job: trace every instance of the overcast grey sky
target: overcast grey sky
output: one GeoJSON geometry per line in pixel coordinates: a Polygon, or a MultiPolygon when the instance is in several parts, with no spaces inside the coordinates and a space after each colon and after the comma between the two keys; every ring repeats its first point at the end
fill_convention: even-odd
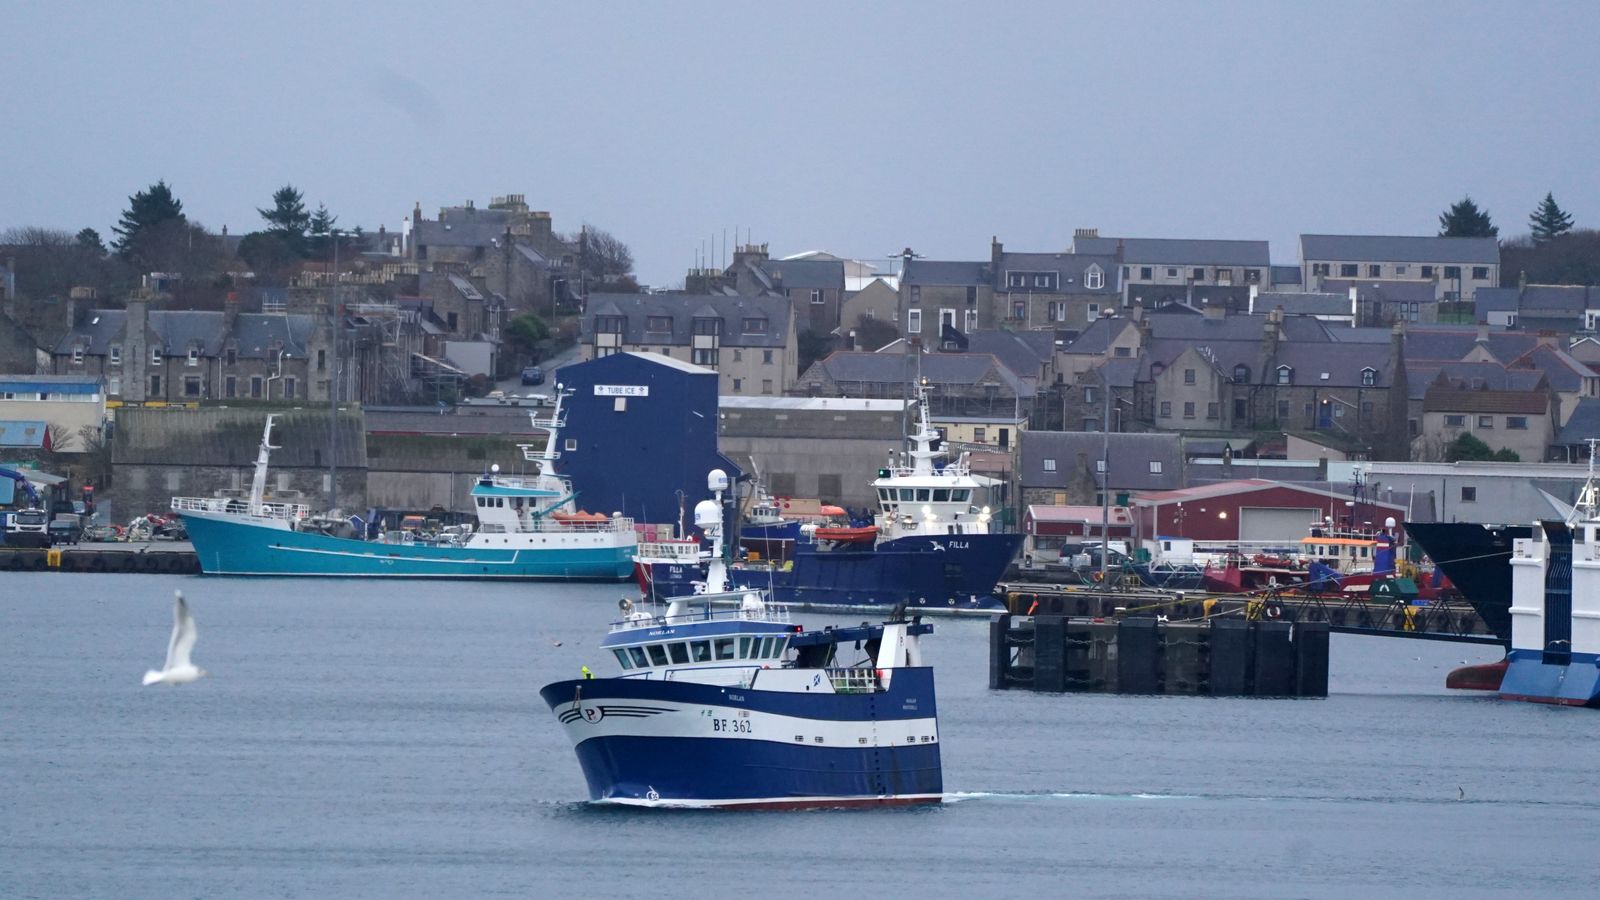
{"type": "Polygon", "coordinates": [[[991,234],[1018,250],[1063,249],[1077,226],[1122,236],[1270,239],[1275,262],[1297,261],[1299,232],[1434,234],[1441,209],[1469,192],[1508,235],[1526,232],[1527,215],[1548,189],[1582,226],[1600,226],[1599,3],[1090,3],[853,4],[413,3],[112,4],[1,1],[0,224],[110,230],[131,193],[165,177],[193,217],[215,229],[254,230],[274,188],[291,181],[350,225],[397,227],[417,200],[431,218],[439,206],[519,192],[567,231],[587,220],[632,245],[643,282],[679,283],[704,239],[747,227],[777,255],[818,248],[861,258],[881,258],[908,245],[931,258],[986,259],[991,234]]]}

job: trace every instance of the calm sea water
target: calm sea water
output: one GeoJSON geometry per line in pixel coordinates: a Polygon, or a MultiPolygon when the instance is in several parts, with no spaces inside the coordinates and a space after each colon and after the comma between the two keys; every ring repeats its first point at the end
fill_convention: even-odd
{"type": "Polygon", "coordinates": [[[946,787],[958,799],[937,809],[790,813],[651,812],[590,808],[574,755],[535,692],[544,682],[575,675],[583,663],[609,673],[594,646],[625,587],[370,583],[0,573],[0,897],[439,897],[489,894],[560,897],[766,896],[1475,896],[1595,893],[1594,848],[1600,836],[1600,776],[1594,750],[1600,712],[1539,707],[1443,691],[1451,666],[1497,655],[1478,647],[1334,636],[1329,700],[1274,700],[1039,695],[986,690],[986,622],[939,620],[928,647],[938,675],[946,787]],[[194,658],[214,675],[186,687],[140,688],[141,673],[163,661],[174,587],[185,589],[202,632],[194,658]]]}

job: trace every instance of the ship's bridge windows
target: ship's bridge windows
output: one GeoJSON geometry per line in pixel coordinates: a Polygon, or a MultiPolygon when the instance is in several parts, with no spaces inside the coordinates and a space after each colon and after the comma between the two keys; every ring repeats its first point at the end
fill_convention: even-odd
{"type": "Polygon", "coordinates": [[[933,502],[949,502],[951,498],[950,495],[950,489],[934,489],[933,494],[933,502]]]}
{"type": "Polygon", "coordinates": [[[952,502],[965,503],[969,501],[970,489],[952,489],[952,502]]]}
{"type": "Polygon", "coordinates": [[[649,663],[643,650],[636,646],[627,648],[629,654],[633,660],[636,667],[643,668],[648,667],[649,663]]]}
{"type": "Polygon", "coordinates": [[[658,666],[664,666],[668,664],[668,655],[663,645],[657,644],[652,644],[647,647],[649,655],[652,664],[658,666]]]}
{"type": "Polygon", "coordinates": [[[671,661],[675,664],[683,664],[687,663],[689,659],[687,645],[683,642],[677,642],[672,644],[668,645],[671,661]]]}
{"type": "Polygon", "coordinates": [[[908,488],[899,488],[899,499],[903,502],[913,502],[915,498],[915,490],[908,488]]]}
{"type": "Polygon", "coordinates": [[[916,490],[915,502],[928,502],[930,499],[930,489],[924,488],[916,490]]]}
{"type": "MultiPolygon", "coordinates": [[[[738,647],[738,658],[743,659],[751,658],[751,638],[747,637],[740,637],[738,647]]],[[[759,649],[759,637],[756,641],[759,649]]]]}
{"type": "Polygon", "coordinates": [[[692,654],[693,661],[697,663],[711,661],[711,650],[709,641],[705,640],[697,640],[691,642],[690,647],[692,654]]]}
{"type": "Polygon", "coordinates": [[[633,666],[629,656],[625,649],[616,647],[613,651],[621,668],[625,670],[632,669],[633,666]]]}
{"type": "Polygon", "coordinates": [[[716,639],[714,645],[716,660],[729,660],[734,659],[734,639],[730,637],[716,639]]]}

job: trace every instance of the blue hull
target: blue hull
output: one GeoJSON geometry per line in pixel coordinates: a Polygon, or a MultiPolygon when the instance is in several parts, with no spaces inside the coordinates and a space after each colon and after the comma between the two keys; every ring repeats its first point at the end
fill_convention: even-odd
{"type": "Polygon", "coordinates": [[[931,668],[896,669],[888,691],[863,694],[818,694],[735,689],[692,683],[629,678],[563,681],[544,686],[540,694],[562,723],[577,719],[575,748],[593,801],[766,808],[866,805],[938,802],[943,793],[939,742],[867,746],[819,746],[786,733],[762,740],[663,733],[680,726],[671,717],[681,712],[699,723],[707,710],[779,715],[808,721],[791,730],[824,731],[831,725],[864,723],[898,737],[902,730],[895,721],[937,716],[931,668]],[[574,710],[575,698],[624,717],[629,732],[583,737],[586,727],[574,710]]]}
{"type": "Polygon", "coordinates": [[[884,542],[873,548],[819,550],[814,543],[796,543],[791,564],[778,567],[735,565],[729,568],[730,579],[740,587],[770,588],[774,602],[818,606],[893,606],[903,602],[912,608],[977,609],[1004,609],[1003,601],[991,593],[1020,548],[1023,536],[1016,534],[984,534],[976,535],[906,537],[884,542]]]}
{"type": "Polygon", "coordinates": [[[1500,686],[1500,697],[1504,699],[1577,706],[1600,706],[1600,657],[1595,654],[1573,653],[1567,665],[1546,664],[1543,651],[1511,649],[1507,654],[1508,665],[1500,686]]]}
{"type": "Polygon", "coordinates": [[[633,546],[594,548],[556,547],[528,549],[465,548],[372,542],[263,527],[248,522],[185,514],[184,521],[204,574],[217,575],[327,576],[340,577],[415,577],[473,579],[626,580],[632,573],[633,546]]]}

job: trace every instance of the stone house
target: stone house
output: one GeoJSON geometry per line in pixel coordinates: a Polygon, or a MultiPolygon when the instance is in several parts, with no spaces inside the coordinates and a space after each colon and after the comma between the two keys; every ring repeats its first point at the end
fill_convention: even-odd
{"type": "Polygon", "coordinates": [[[1078,229],[1072,246],[1075,253],[1117,257],[1121,265],[1120,278],[1123,306],[1150,288],[1181,286],[1230,286],[1243,288],[1269,285],[1271,265],[1268,242],[1249,240],[1170,239],[1100,237],[1097,229],[1078,229]]]}
{"type": "Polygon", "coordinates": [[[406,242],[407,257],[422,274],[441,267],[470,279],[482,279],[481,290],[504,298],[510,315],[529,310],[550,318],[558,307],[575,303],[582,290],[578,271],[582,249],[556,236],[549,212],[529,210],[523,194],[494,197],[488,207],[480,210],[469,200],[462,206],[441,208],[437,220],[423,219],[419,203],[412,212],[410,232],[406,242]]]}
{"type": "Polygon", "coordinates": [[[1474,311],[1477,322],[1534,332],[1548,330],[1561,334],[1581,332],[1594,333],[1600,325],[1600,286],[1526,284],[1513,288],[1479,288],[1474,299],[1474,311]]]}
{"type": "Polygon", "coordinates": [[[796,327],[824,335],[832,333],[841,326],[841,310],[845,296],[845,266],[842,260],[812,258],[770,259],[766,244],[741,246],[736,250],[734,263],[730,268],[737,292],[744,297],[779,296],[788,298],[793,305],[796,327]]]}
{"type": "Polygon", "coordinates": [[[1303,279],[1306,290],[1322,291],[1326,279],[1397,281],[1417,282],[1434,285],[1437,301],[1472,301],[1477,289],[1500,285],[1500,252],[1497,238],[1302,234],[1300,239],[1303,279]]]}
{"type": "Polygon", "coordinates": [[[719,392],[724,395],[779,396],[793,388],[798,362],[798,341],[793,303],[783,296],[740,296],[663,293],[655,294],[590,294],[582,323],[581,340],[584,361],[623,352],[657,353],[719,372],[719,392]]]}
{"type": "Polygon", "coordinates": [[[862,288],[848,295],[841,306],[839,332],[848,337],[863,318],[885,323],[900,331],[898,311],[900,300],[899,292],[883,279],[872,279],[862,288]]]}
{"type": "Polygon", "coordinates": [[[904,399],[919,378],[931,387],[930,408],[937,416],[988,416],[1009,411],[1014,417],[1031,407],[1034,390],[993,355],[974,353],[927,353],[838,351],[813,364],[799,379],[792,392],[798,396],[874,399],[904,399]]]}
{"type": "Polygon", "coordinates": [[[1038,504],[1057,505],[1099,505],[1106,499],[1113,505],[1125,505],[1117,495],[1143,491],[1173,490],[1184,486],[1184,459],[1180,434],[1145,434],[1027,431],[1020,434],[1017,476],[1022,506],[1038,504]],[[1109,487],[1112,497],[1102,498],[1102,485],[1109,487]]]}
{"type": "Polygon", "coordinates": [[[1556,434],[1555,400],[1543,378],[1533,390],[1496,390],[1463,388],[1442,377],[1430,385],[1423,400],[1422,433],[1414,443],[1413,457],[1422,460],[1443,460],[1443,450],[1462,434],[1472,434],[1494,450],[1511,450],[1523,461],[1536,462],[1544,460],[1556,434]]]}
{"type": "Polygon", "coordinates": [[[966,333],[995,327],[994,293],[990,263],[981,262],[923,260],[908,252],[904,255],[899,287],[899,325],[903,336],[936,343],[940,334],[940,322],[953,319],[956,328],[966,333]]]}
{"type": "Polygon", "coordinates": [[[1355,324],[1370,327],[1386,327],[1398,322],[1428,325],[1439,323],[1439,285],[1429,282],[1398,280],[1322,278],[1320,283],[1323,292],[1351,294],[1355,299],[1355,324]]]}
{"type": "Polygon", "coordinates": [[[126,309],[91,309],[78,316],[69,302],[68,315],[71,325],[52,350],[51,371],[58,374],[85,375],[104,379],[109,396],[130,403],[197,402],[207,400],[327,400],[335,360],[331,324],[325,315],[240,313],[237,298],[230,297],[224,311],[170,310],[150,309],[151,299],[140,296],[128,299],[126,309]]]}
{"type": "MultiPolygon", "coordinates": [[[[1107,310],[1119,306],[1120,288],[1118,261],[1115,255],[1083,252],[1037,253],[1006,252],[1000,241],[992,239],[989,271],[993,282],[994,322],[1013,329],[1043,329],[1081,331],[1107,310]]],[[[964,330],[974,330],[957,320],[958,309],[940,307],[938,311],[939,321],[964,330]]]]}

